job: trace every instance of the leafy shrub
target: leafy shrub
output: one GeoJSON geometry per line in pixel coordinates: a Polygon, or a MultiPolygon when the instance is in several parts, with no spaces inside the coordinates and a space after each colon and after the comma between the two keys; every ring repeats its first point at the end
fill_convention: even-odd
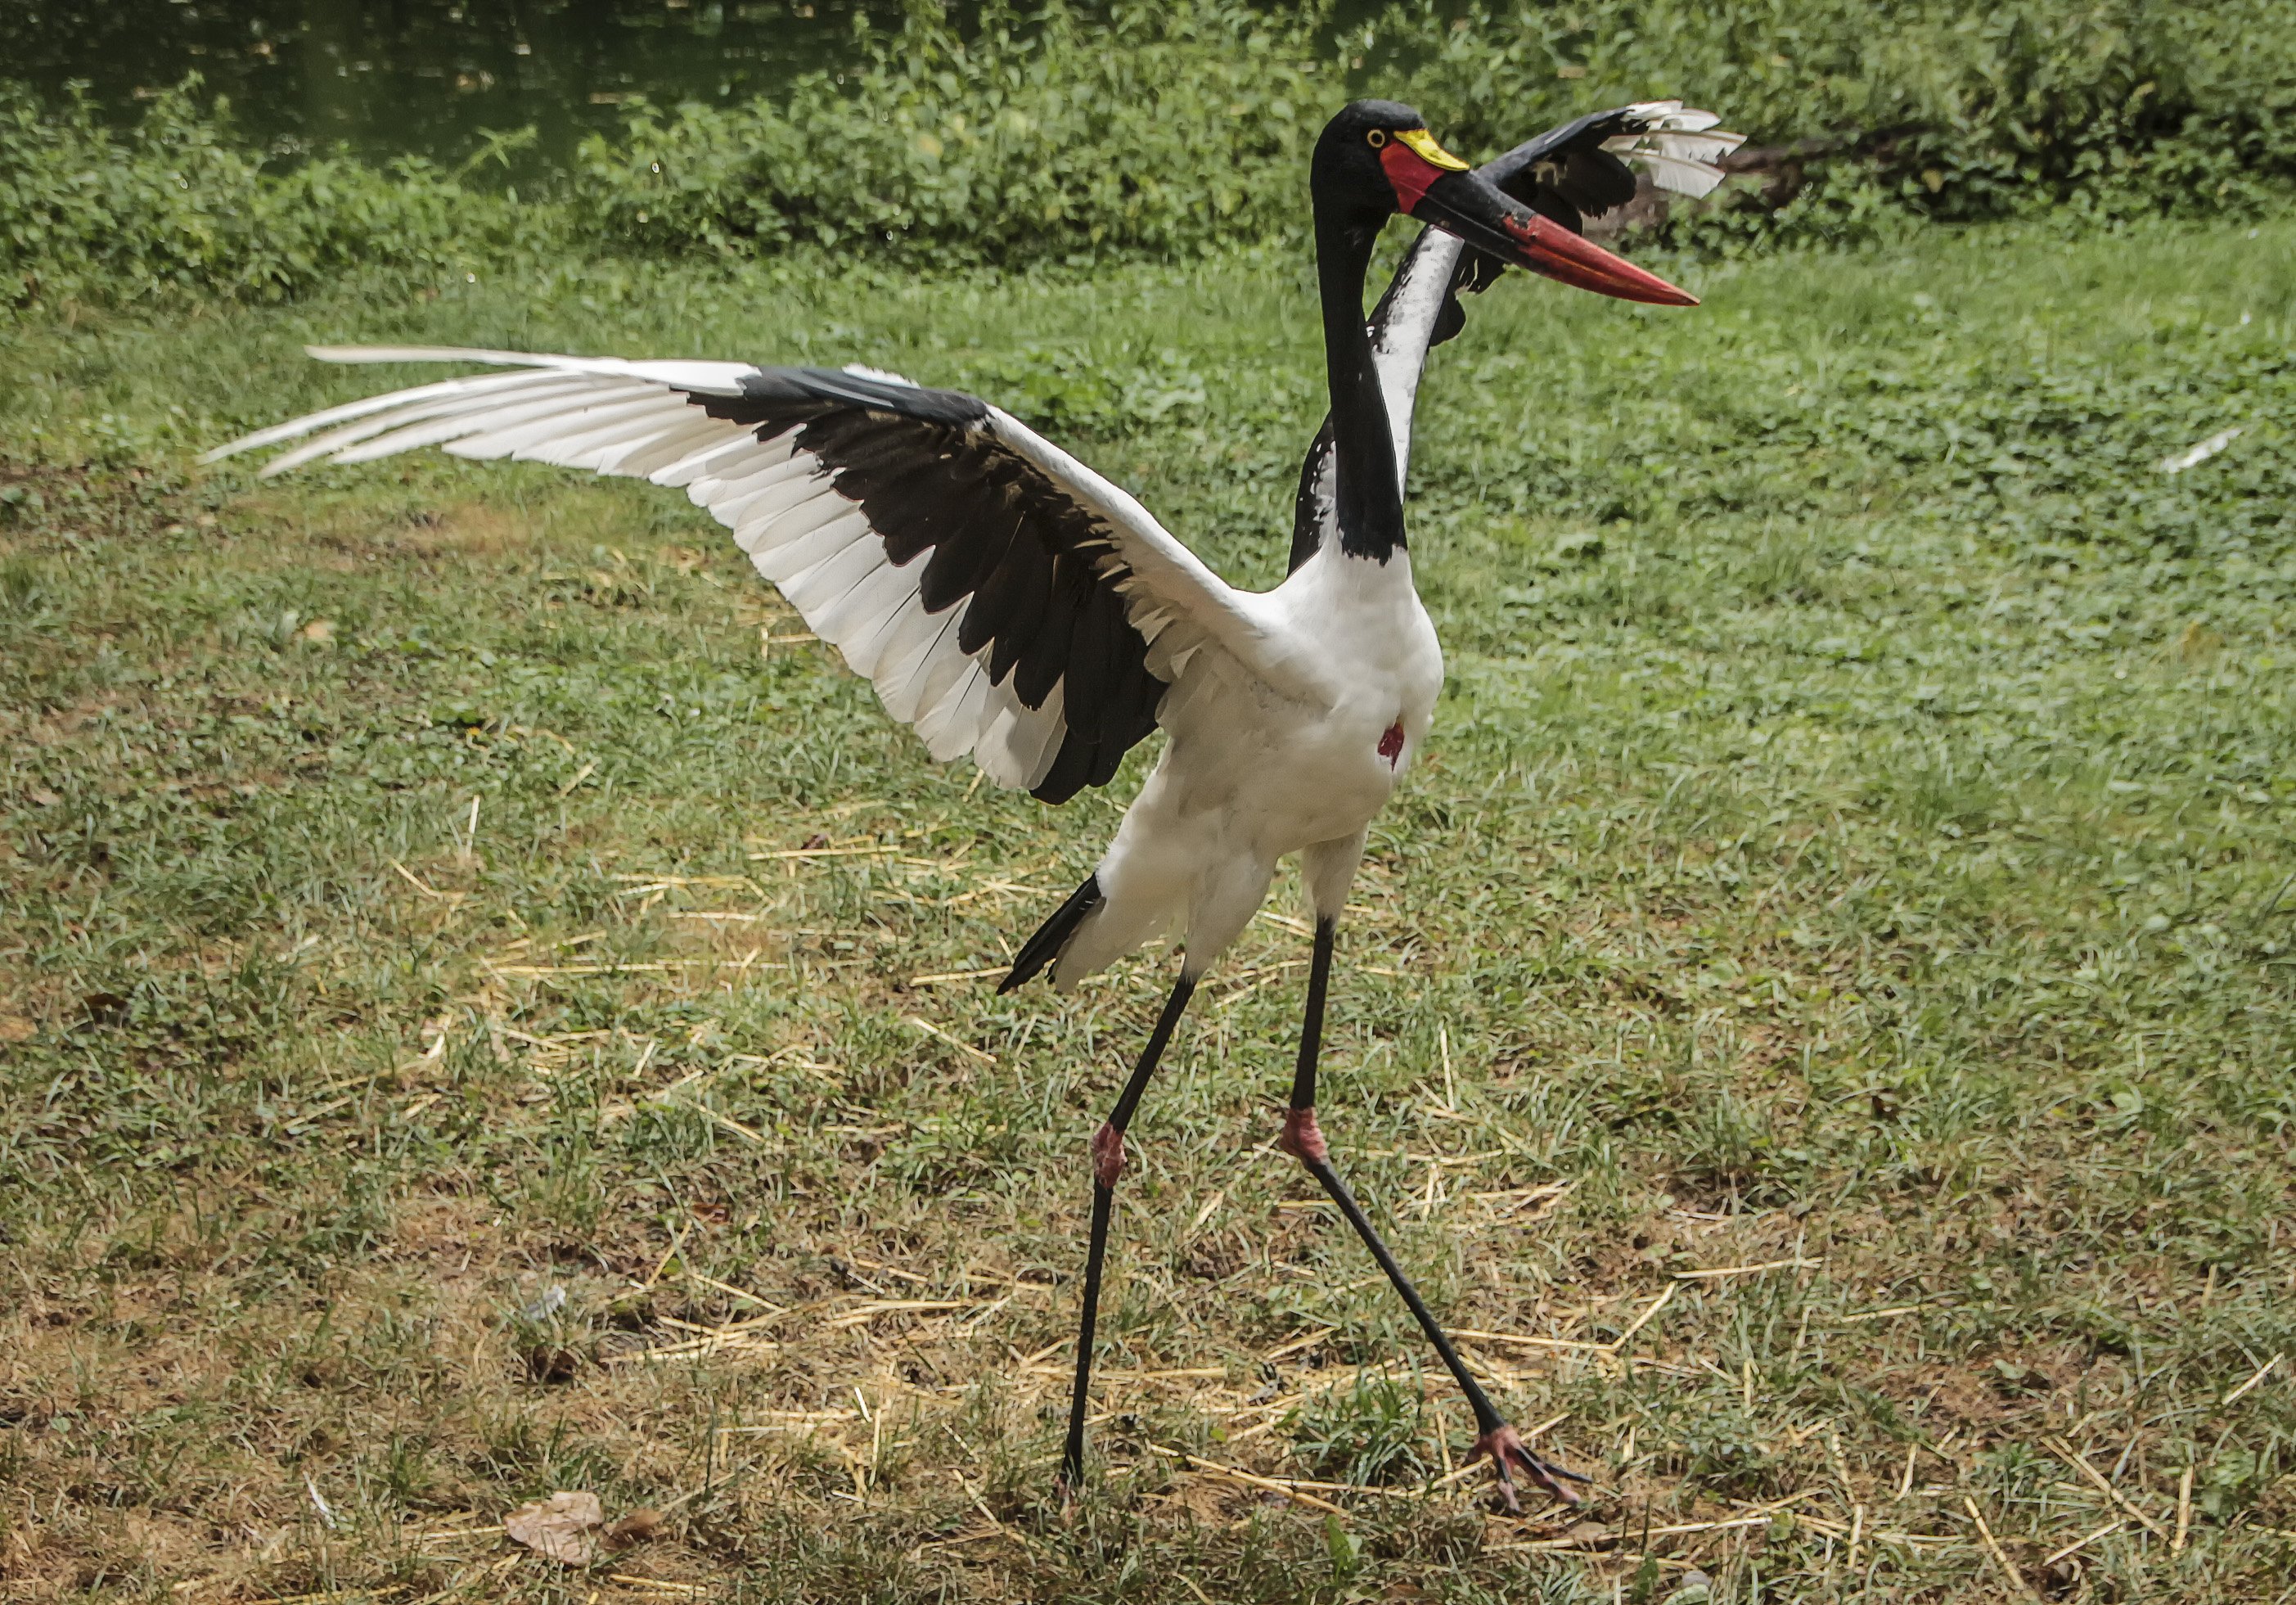
{"type": "Polygon", "coordinates": [[[802,243],[973,265],[1119,253],[1183,254],[1279,233],[1295,221],[1306,151],[1344,86],[1337,73],[1316,67],[1303,27],[1220,1],[1173,7],[1119,5],[1097,26],[1055,8],[1025,29],[1000,11],[969,41],[932,9],[917,12],[897,35],[861,38],[865,64],[857,72],[802,77],[779,103],[760,99],[734,111],[633,104],[620,141],[593,136],[579,152],[580,192],[614,234],[634,246],[769,250],[802,243]]]}
{"type": "Polygon", "coordinates": [[[1482,10],[1440,31],[1428,12],[1398,7],[1377,30],[1406,60],[1420,104],[1467,143],[1497,145],[1585,109],[1667,95],[1711,107],[1775,155],[1769,207],[1749,208],[1703,237],[1857,233],[1891,210],[1956,221],[1997,217],[2069,201],[2107,210],[2205,211],[2254,205],[2296,177],[2296,34],[2282,0],[2234,0],[2200,9],[2126,0],[2055,7],[2029,0],[1582,0],[1561,6],[1519,4],[1482,10]],[[1412,40],[1435,41],[1414,58],[1412,40]]]}
{"type": "Polygon", "coordinates": [[[284,299],[353,268],[378,267],[439,271],[495,258],[547,219],[508,193],[479,190],[416,157],[377,168],[342,156],[314,159],[284,171],[268,171],[263,157],[234,142],[226,103],[201,104],[197,77],[157,97],[134,131],[115,134],[78,92],[59,106],[44,107],[23,87],[0,81],[0,299],[1,302],[96,287],[124,300],[169,288],[213,290],[258,299],[284,299]]]}
{"type": "Polygon", "coordinates": [[[2202,12],[2130,0],[2067,8],[2015,0],[1612,0],[1489,4],[1448,18],[1430,0],[1396,4],[1330,50],[1303,16],[1275,16],[1225,0],[1192,0],[1177,7],[1117,6],[1095,25],[1056,4],[1026,29],[996,8],[969,40],[928,9],[891,35],[860,37],[861,70],[802,78],[783,99],[732,110],[634,106],[620,139],[592,138],[580,154],[582,193],[612,235],[640,249],[776,250],[800,242],[967,265],[1194,252],[1227,242],[1298,237],[1304,157],[1323,116],[1346,95],[1375,92],[1413,101],[1463,153],[1488,153],[1590,108],[1668,95],[1716,107],[1767,152],[1766,181],[1677,229],[1693,244],[1863,235],[1894,215],[1973,221],[2070,202],[2108,213],[2251,208],[2296,178],[2296,39],[2280,0],[2233,0],[2202,12]]]}
{"type": "Polygon", "coordinates": [[[2062,204],[2104,215],[2252,209],[2296,179],[2296,38],[2281,0],[2227,0],[2203,9],[2112,0],[2066,7],[2027,0],[1482,0],[1462,15],[1406,0],[1336,37],[1318,31],[1323,13],[1263,11],[1237,0],[1118,1],[1088,21],[1057,0],[1028,18],[993,4],[965,31],[922,0],[897,31],[855,34],[856,69],[803,76],[780,95],[728,108],[631,103],[619,135],[589,138],[539,202],[411,157],[379,169],[337,154],[276,164],[235,140],[225,104],[202,105],[195,78],[156,101],[132,132],[109,130],[81,97],[45,109],[28,91],[0,86],[0,302],[65,289],[132,298],[172,286],[279,299],[353,268],[391,268],[431,278],[540,248],[603,250],[742,256],[824,248],[914,267],[1086,263],[1117,256],[1188,256],[1241,242],[1299,242],[1305,157],[1324,115],[1350,93],[1380,92],[1419,103],[1462,154],[1488,154],[1550,122],[1623,101],[1676,95],[1719,110],[1767,153],[1759,182],[1671,225],[1677,243],[1710,250],[1857,235],[1905,218],[1977,219],[2062,204]]]}

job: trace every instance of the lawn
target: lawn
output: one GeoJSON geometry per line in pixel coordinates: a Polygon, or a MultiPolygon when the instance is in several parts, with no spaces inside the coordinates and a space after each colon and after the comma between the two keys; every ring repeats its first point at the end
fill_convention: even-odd
{"type": "Polygon", "coordinates": [[[300,342],[380,338],[624,354],[868,361],[1012,401],[1128,485],[1233,580],[1273,584],[1322,377],[1309,280],[1274,258],[1062,279],[877,281],[605,267],[400,300],[364,285],[285,309],[47,310],[0,333],[0,1594],[188,1601],[1682,1601],[1893,1600],[2296,1598],[2296,217],[2254,224],[1935,233],[1853,254],[1669,266],[1706,304],[1661,314],[1511,279],[1437,357],[1414,466],[1414,561],[1452,663],[1430,756],[1380,824],[1341,937],[1323,1110],[1336,1156],[1515,1420],[1597,1484],[1587,1510],[1504,1519],[1462,1463],[1471,1421],[1345,1225],[1270,1141],[1287,1083],[1308,949],[1291,885],[1202,991],[1140,1116],[1119,1217],[1088,1495],[1065,1517],[1052,1499],[1089,1186],[1084,1150],[1169,979],[1160,949],[1063,997],[993,994],[991,972],[1090,866],[1144,768],[1055,811],[932,763],[682,498],[548,472],[414,458],[264,483],[198,449],[393,376],[308,364],[300,342]],[[660,1512],[652,1535],[572,1570],[504,1541],[502,1515],[558,1489],[660,1512]],[[2234,426],[2221,453],[2173,474],[2160,461],[2234,426]]]}

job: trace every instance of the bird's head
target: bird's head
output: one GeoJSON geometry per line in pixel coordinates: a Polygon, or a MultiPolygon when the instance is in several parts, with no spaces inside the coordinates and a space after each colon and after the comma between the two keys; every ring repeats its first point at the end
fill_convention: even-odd
{"type": "Polygon", "coordinates": [[[1389,216],[1400,213],[1445,231],[1504,261],[1574,286],[1623,299],[1667,305],[1695,305],[1695,298],[1520,204],[1439,145],[1417,111],[1390,101],[1359,100],[1348,104],[1328,122],[1318,139],[1312,160],[1311,189],[1318,218],[1368,239],[1389,216]]]}

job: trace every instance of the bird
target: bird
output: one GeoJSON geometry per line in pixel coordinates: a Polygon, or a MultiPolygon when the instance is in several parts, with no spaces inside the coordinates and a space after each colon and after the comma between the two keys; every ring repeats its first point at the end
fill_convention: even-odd
{"type": "MultiPolygon", "coordinates": [[[[1647,173],[1652,189],[1700,200],[1712,193],[1726,175],[1718,164],[1743,143],[1744,136],[1719,129],[1720,117],[1672,99],[1637,103],[1581,116],[1529,139],[1475,169],[1477,176],[1574,232],[1635,200],[1639,191],[1635,169],[1647,173]]],[[[1431,347],[1455,338],[1466,324],[1460,294],[1485,291],[1500,279],[1506,264],[1467,246],[1459,237],[1429,226],[1410,245],[1368,321],[1368,331],[1397,445],[1399,477],[1406,478],[1415,395],[1431,347]]],[[[1327,417],[1302,463],[1290,566],[1295,569],[1318,550],[1323,504],[1331,495],[1332,434],[1327,417]]]]}
{"type": "Polygon", "coordinates": [[[725,524],[752,563],[939,761],[967,755],[989,779],[1055,804],[1114,779],[1124,754],[1159,728],[1167,740],[1095,869],[1018,950],[999,992],[1046,975],[1062,991],[1160,937],[1177,938],[1178,972],[1118,1098],[1088,1144],[1091,1212],[1069,1421],[1057,1484],[1071,1498],[1084,1477],[1086,1403],[1108,1241],[1131,1121],[1198,984],[1266,901],[1279,860],[1297,857],[1316,920],[1300,1046],[1276,1145],[1302,1164],[1365,1243],[1466,1397],[1505,1507],[1518,1510],[1517,1475],[1565,1503],[1581,1477],[1534,1453],[1485,1394],[1333,1165],[1316,1118],[1316,1074],[1337,925],[1375,817],[1423,748],[1445,668],[1435,630],[1414,586],[1402,502],[1412,405],[1428,350],[1464,322],[1457,300],[1513,266],[1604,296],[1662,306],[1695,306],[1692,295],[1581,237],[1579,216],[1616,204],[1627,155],[1690,187],[1710,172],[1712,119],[1661,101],[1578,119],[1478,170],[1442,148],[1418,111],[1393,101],[1356,100],[1332,116],[1313,144],[1308,179],[1330,408],[1302,466],[1289,573],[1267,592],[1231,588],[1126,490],[986,399],[875,369],[574,357],[420,346],[309,347],[313,358],[343,363],[454,362],[488,369],[363,399],[243,435],[205,459],[294,442],[262,466],[266,478],[315,461],[357,464],[428,446],[469,458],[532,460],[678,488],[725,524]],[[1370,318],[1363,299],[1377,236],[1399,214],[1430,226],[1370,318]]]}

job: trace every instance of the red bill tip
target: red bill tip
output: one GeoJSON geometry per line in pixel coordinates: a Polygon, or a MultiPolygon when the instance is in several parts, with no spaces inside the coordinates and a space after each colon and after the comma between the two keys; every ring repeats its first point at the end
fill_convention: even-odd
{"type": "Polygon", "coordinates": [[[1616,298],[1655,305],[1697,306],[1697,298],[1546,218],[1534,216],[1526,222],[1511,218],[1504,225],[1523,248],[1527,266],[1557,281],[1616,298]]]}

